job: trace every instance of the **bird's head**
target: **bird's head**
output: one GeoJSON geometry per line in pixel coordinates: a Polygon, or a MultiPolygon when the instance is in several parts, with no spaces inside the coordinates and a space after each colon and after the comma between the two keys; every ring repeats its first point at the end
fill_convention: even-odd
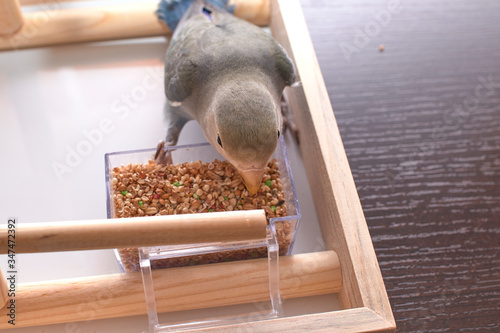
{"type": "Polygon", "coordinates": [[[282,119],[279,100],[267,89],[266,85],[253,82],[243,82],[239,81],[219,91],[213,105],[213,130],[209,139],[216,148],[228,161],[232,163],[239,172],[249,192],[254,195],[259,189],[268,162],[276,148],[282,124],[282,119]]]}

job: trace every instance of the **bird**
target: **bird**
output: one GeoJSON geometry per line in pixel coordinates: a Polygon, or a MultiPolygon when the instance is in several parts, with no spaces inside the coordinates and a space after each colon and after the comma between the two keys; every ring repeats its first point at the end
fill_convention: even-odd
{"type": "Polygon", "coordinates": [[[176,145],[182,129],[188,121],[194,120],[198,122],[208,142],[228,161],[236,168],[250,194],[258,193],[267,164],[275,150],[283,128],[283,117],[281,111],[281,101],[284,88],[293,84],[295,80],[295,66],[282,46],[277,43],[273,37],[262,29],[233,15],[227,0],[213,0],[209,2],[205,0],[184,1],[180,0],[162,0],[156,14],[174,31],[165,55],[165,70],[164,87],[167,100],[166,114],[168,121],[166,138],[158,144],[155,160],[164,163],[166,158],[163,147],[176,145]],[[188,6],[180,19],[179,14],[188,6]]]}

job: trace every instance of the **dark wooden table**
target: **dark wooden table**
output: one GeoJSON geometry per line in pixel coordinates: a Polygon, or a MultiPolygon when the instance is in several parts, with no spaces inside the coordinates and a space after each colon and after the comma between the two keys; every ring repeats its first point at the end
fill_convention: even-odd
{"type": "Polygon", "coordinates": [[[301,0],[304,12],[354,176],[398,327],[399,332],[500,332],[500,1],[431,1],[301,0]]]}

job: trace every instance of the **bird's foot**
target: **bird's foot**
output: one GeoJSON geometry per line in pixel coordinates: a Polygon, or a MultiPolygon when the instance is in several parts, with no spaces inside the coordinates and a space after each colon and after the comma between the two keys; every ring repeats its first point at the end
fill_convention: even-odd
{"type": "Polygon", "coordinates": [[[156,150],[156,152],[154,156],[154,159],[157,164],[165,164],[163,165],[173,164],[172,159],[171,152],[170,150],[166,151],[165,152],[164,146],[165,148],[165,142],[166,141],[162,140],[158,143],[156,150]]]}
{"type": "Polygon", "coordinates": [[[297,126],[290,111],[287,103],[283,96],[282,95],[281,102],[281,110],[283,118],[283,135],[285,135],[287,130],[290,130],[292,136],[297,145],[301,144],[300,143],[299,136],[299,131],[297,126]]]}

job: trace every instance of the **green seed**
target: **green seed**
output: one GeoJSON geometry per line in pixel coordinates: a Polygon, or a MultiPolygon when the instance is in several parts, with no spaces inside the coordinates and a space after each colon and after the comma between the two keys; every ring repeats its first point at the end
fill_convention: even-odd
{"type": "Polygon", "coordinates": [[[265,183],[265,185],[269,187],[270,189],[272,182],[271,180],[267,180],[265,183]]]}
{"type": "Polygon", "coordinates": [[[212,209],[207,210],[210,212],[214,212],[214,210],[212,209]]]}
{"type": "Polygon", "coordinates": [[[225,199],[223,200],[228,200],[228,197],[226,196],[222,197],[225,199]]]}
{"type": "Polygon", "coordinates": [[[276,206],[271,206],[271,209],[274,213],[276,210],[276,206]]]}
{"type": "Polygon", "coordinates": [[[138,203],[140,207],[141,206],[142,208],[143,204],[143,201],[139,201],[138,203]]]}
{"type": "Polygon", "coordinates": [[[122,190],[124,191],[121,191],[121,194],[124,196],[126,196],[126,194],[130,193],[126,190],[122,190]]]}
{"type": "Polygon", "coordinates": [[[178,182],[174,182],[173,185],[177,187],[181,186],[182,185],[178,182]]]}
{"type": "Polygon", "coordinates": [[[197,199],[201,198],[200,197],[198,194],[194,193],[193,196],[197,199]]]}

